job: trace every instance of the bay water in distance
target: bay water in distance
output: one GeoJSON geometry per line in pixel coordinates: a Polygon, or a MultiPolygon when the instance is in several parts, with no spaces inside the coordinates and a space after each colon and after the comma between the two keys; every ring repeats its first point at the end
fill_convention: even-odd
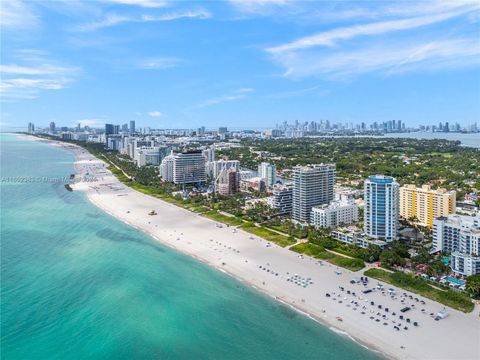
{"type": "Polygon", "coordinates": [[[73,173],[74,157],[69,152],[41,143],[28,141],[17,136],[4,134],[1,138],[1,309],[1,359],[17,359],[292,359],[374,360],[382,358],[363,347],[222,273],[158,243],[153,239],[104,213],[89,202],[83,193],[65,191],[64,183],[55,181],[73,173]],[[33,182],[14,181],[15,177],[40,178],[33,182]]]}

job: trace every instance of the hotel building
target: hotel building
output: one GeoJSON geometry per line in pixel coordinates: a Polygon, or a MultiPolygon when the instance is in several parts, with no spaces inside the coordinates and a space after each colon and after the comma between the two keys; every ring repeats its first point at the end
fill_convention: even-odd
{"type": "Polygon", "coordinates": [[[405,185],[400,188],[400,216],[407,220],[413,217],[417,218],[419,224],[427,227],[432,228],[434,219],[441,216],[447,216],[455,213],[456,207],[456,191],[448,191],[442,188],[434,190],[428,185],[424,185],[420,188],[418,188],[414,185],[405,185]]]}
{"type": "Polygon", "coordinates": [[[365,205],[364,212],[364,233],[368,236],[377,239],[389,242],[397,239],[398,235],[399,199],[399,185],[393,177],[380,175],[369,176],[364,185],[364,201],[365,205]]]}

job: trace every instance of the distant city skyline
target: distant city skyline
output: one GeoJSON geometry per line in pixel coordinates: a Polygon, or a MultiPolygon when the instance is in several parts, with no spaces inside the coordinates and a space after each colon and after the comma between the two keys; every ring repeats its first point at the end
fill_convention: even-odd
{"type": "Polygon", "coordinates": [[[29,121],[37,127],[48,127],[51,121],[61,126],[75,127],[79,124],[102,128],[107,123],[121,125],[135,121],[136,127],[197,129],[203,126],[211,130],[225,125],[230,129],[267,129],[281,123],[329,121],[333,123],[371,124],[399,119],[408,127],[446,123],[467,126],[480,122],[480,45],[478,39],[480,7],[477,1],[343,2],[305,2],[288,0],[195,2],[159,0],[51,1],[27,1],[14,0],[1,3],[2,54],[1,59],[1,131],[26,129],[29,121]]]}

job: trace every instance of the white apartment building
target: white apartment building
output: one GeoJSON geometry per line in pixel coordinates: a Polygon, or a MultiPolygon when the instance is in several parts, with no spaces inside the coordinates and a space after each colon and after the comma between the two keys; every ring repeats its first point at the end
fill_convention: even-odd
{"type": "Polygon", "coordinates": [[[160,175],[163,180],[167,182],[173,182],[174,178],[173,170],[174,168],[175,156],[172,151],[170,155],[166,156],[162,161],[160,167],[160,175]]]}
{"type": "Polygon", "coordinates": [[[451,215],[446,217],[439,217],[433,221],[433,250],[442,252],[451,253],[451,268],[455,274],[467,276],[475,274],[480,274],[480,216],[451,215]]]}
{"type": "Polygon", "coordinates": [[[321,164],[317,165],[301,166],[294,167],[293,172],[293,219],[302,222],[309,222],[311,210],[314,206],[330,203],[334,198],[334,190],[336,170],[335,164],[321,164]]]}
{"type": "Polygon", "coordinates": [[[311,213],[311,219],[310,223],[317,228],[335,228],[339,226],[351,224],[352,223],[358,221],[358,207],[353,200],[345,200],[341,201],[334,201],[329,204],[326,204],[313,207],[311,213]]]}
{"type": "Polygon", "coordinates": [[[262,162],[262,163],[258,165],[258,173],[259,177],[263,178],[265,181],[267,187],[272,187],[276,182],[276,166],[272,164],[266,162],[262,162]]]}
{"type": "Polygon", "coordinates": [[[204,156],[207,163],[215,161],[215,149],[213,146],[206,149],[205,148],[202,152],[203,156],[204,156]]]}
{"type": "Polygon", "coordinates": [[[240,179],[243,180],[248,180],[257,177],[257,175],[254,171],[250,170],[240,170],[240,179]]]}
{"type": "Polygon", "coordinates": [[[219,159],[221,160],[207,162],[206,165],[206,172],[208,176],[212,179],[217,179],[221,173],[223,171],[224,171],[232,169],[238,172],[240,169],[240,161],[238,160],[227,160],[219,159]]]}
{"type": "Polygon", "coordinates": [[[345,228],[341,229],[333,230],[330,234],[331,237],[338,241],[348,244],[357,246],[363,248],[367,248],[371,245],[376,245],[383,249],[387,246],[387,242],[380,240],[373,240],[368,238],[361,232],[355,229],[349,228],[345,228]]]}

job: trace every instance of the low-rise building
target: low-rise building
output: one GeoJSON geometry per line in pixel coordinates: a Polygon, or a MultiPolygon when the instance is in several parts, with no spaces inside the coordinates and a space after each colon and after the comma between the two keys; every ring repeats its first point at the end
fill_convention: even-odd
{"type": "Polygon", "coordinates": [[[255,178],[251,178],[244,180],[240,180],[240,186],[242,190],[247,191],[251,189],[262,192],[266,192],[266,185],[264,179],[260,177],[253,177],[255,178]]]}
{"type": "Polygon", "coordinates": [[[344,243],[360,247],[361,248],[368,248],[369,245],[376,245],[382,249],[386,247],[388,243],[385,241],[368,238],[366,235],[356,228],[350,228],[346,227],[348,228],[337,229],[331,232],[330,236],[336,240],[344,243]]]}
{"type": "Polygon", "coordinates": [[[342,225],[347,225],[352,223],[358,221],[358,207],[353,200],[346,200],[332,201],[330,204],[326,204],[313,207],[310,215],[311,217],[310,223],[317,228],[335,228],[342,225]]]}

